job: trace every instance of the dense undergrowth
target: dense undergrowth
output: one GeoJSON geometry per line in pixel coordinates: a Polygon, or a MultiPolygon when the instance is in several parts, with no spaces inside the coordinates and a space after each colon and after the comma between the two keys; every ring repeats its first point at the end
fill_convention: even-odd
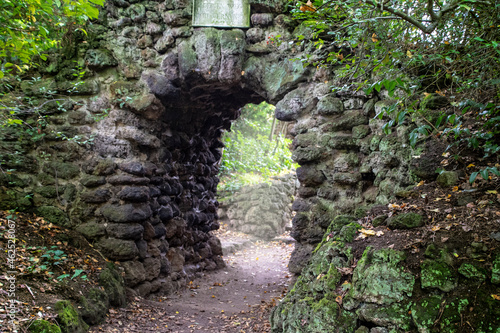
{"type": "Polygon", "coordinates": [[[413,146],[431,136],[442,139],[446,144],[448,152],[458,161],[471,154],[477,155],[479,167],[475,168],[470,176],[471,183],[480,175],[485,179],[500,175],[497,164],[500,147],[500,79],[500,3],[496,1],[463,0],[443,1],[336,1],[315,0],[304,3],[289,1],[290,10],[303,27],[303,33],[293,42],[302,47],[310,47],[309,40],[321,55],[310,53],[299,59],[306,65],[325,66],[335,71],[337,79],[332,86],[333,91],[362,90],[368,94],[393,99],[376,116],[386,120],[384,129],[387,134],[395,127],[410,123],[413,127],[409,139],[413,146]]]}

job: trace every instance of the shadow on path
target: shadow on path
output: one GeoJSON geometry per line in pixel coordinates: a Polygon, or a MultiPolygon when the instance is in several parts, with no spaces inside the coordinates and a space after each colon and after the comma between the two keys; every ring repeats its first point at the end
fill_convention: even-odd
{"type": "Polygon", "coordinates": [[[207,273],[190,283],[187,289],[167,297],[155,297],[150,300],[137,299],[124,309],[111,310],[105,324],[93,327],[91,332],[139,332],[143,333],[156,332],[205,332],[232,333],[269,332],[269,313],[272,306],[282,298],[288,289],[291,278],[287,268],[290,255],[294,245],[286,235],[274,241],[253,241],[244,235],[231,232],[222,232],[218,235],[226,251],[235,251],[224,256],[227,267],[215,272],[207,273]]]}

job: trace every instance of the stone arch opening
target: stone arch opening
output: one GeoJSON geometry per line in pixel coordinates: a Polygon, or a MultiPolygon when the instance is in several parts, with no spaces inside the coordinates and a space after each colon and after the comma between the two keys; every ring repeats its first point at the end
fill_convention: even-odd
{"type": "MultiPolygon", "coordinates": [[[[183,39],[162,56],[158,67],[144,70],[133,78],[111,81],[107,90],[89,103],[88,108],[98,109],[107,103],[112,107],[108,117],[100,122],[93,131],[96,135],[93,151],[83,164],[89,178],[79,199],[88,207],[75,206],[71,212],[74,220],[79,219],[76,227],[96,244],[107,257],[121,261],[125,271],[127,285],[142,296],[161,290],[168,293],[183,286],[196,272],[215,269],[224,265],[219,241],[209,232],[218,228],[216,192],[218,165],[221,155],[221,135],[239,115],[239,109],[248,103],[277,102],[287,93],[308,78],[309,70],[281,55],[252,53],[247,50],[248,36],[240,29],[190,28],[190,35],[183,39]]],[[[124,62],[123,67],[132,65],[124,62]]]]}
{"type": "Polygon", "coordinates": [[[291,208],[296,189],[295,165],[292,160],[291,143],[288,123],[277,120],[275,116],[275,106],[268,103],[263,102],[259,104],[247,104],[241,110],[241,115],[232,125],[230,130],[223,133],[223,141],[225,145],[220,166],[218,191],[217,196],[219,203],[218,215],[220,223],[226,230],[242,232],[257,239],[264,240],[270,240],[284,234],[284,232],[291,229],[291,208]]]}

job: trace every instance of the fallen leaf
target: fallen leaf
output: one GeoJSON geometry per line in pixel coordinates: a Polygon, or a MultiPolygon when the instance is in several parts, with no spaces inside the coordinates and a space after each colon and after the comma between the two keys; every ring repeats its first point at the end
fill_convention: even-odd
{"type": "Polygon", "coordinates": [[[373,236],[377,234],[376,233],[374,230],[367,230],[363,228],[362,229],[358,230],[362,233],[369,236],[373,236]]]}
{"type": "Polygon", "coordinates": [[[440,230],[442,228],[439,226],[434,226],[430,229],[435,232],[436,231],[440,230]]]}
{"type": "Polygon", "coordinates": [[[498,301],[500,301],[500,296],[495,294],[490,295],[492,296],[492,298],[498,301]]]}

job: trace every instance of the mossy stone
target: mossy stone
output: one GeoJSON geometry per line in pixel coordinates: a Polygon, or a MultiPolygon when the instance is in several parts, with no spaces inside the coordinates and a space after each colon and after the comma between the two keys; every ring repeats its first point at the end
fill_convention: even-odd
{"type": "Polygon", "coordinates": [[[422,215],[415,213],[403,213],[405,214],[400,214],[392,217],[387,220],[387,227],[394,229],[409,229],[419,227],[423,225],[424,223],[422,215]]]}
{"type": "Polygon", "coordinates": [[[462,319],[462,312],[466,310],[469,303],[468,299],[464,298],[465,299],[457,299],[447,300],[446,304],[443,306],[444,310],[441,317],[440,322],[440,332],[446,333],[459,332],[461,324],[462,319]]]}
{"type": "Polygon", "coordinates": [[[436,180],[439,186],[444,187],[449,187],[454,186],[457,184],[458,180],[458,176],[456,172],[450,171],[444,171],[439,174],[436,180]]]}
{"type": "Polygon", "coordinates": [[[49,322],[45,320],[35,320],[29,327],[28,331],[32,333],[61,333],[61,329],[55,324],[49,322]]]}
{"type": "Polygon", "coordinates": [[[441,307],[442,297],[441,295],[431,295],[420,300],[413,304],[411,308],[411,314],[413,321],[421,333],[429,331],[429,328],[433,326],[436,319],[439,313],[441,307]]]}
{"type": "Polygon", "coordinates": [[[42,217],[49,222],[53,223],[59,226],[66,227],[70,226],[69,225],[69,220],[66,213],[60,209],[56,207],[52,206],[42,206],[37,208],[37,215],[41,216],[42,217]]]}
{"type": "Polygon", "coordinates": [[[352,287],[345,299],[344,308],[353,309],[359,302],[372,303],[383,305],[390,305],[396,302],[400,302],[404,300],[406,296],[411,297],[415,280],[414,276],[410,273],[404,271],[401,263],[406,257],[404,252],[390,249],[385,249],[375,250],[371,247],[367,247],[357,265],[353,273],[352,287]]]}
{"type": "Polygon", "coordinates": [[[355,236],[357,232],[362,227],[357,223],[349,223],[351,224],[345,226],[340,230],[339,237],[341,241],[349,243],[353,241],[355,236]]]}
{"type": "Polygon", "coordinates": [[[88,293],[86,297],[82,296],[79,303],[79,311],[83,319],[87,324],[91,325],[95,325],[103,322],[108,311],[109,307],[109,300],[108,296],[104,290],[93,288],[88,293]]]}
{"type": "Polygon", "coordinates": [[[90,327],[84,322],[75,309],[71,302],[67,301],[58,301],[55,305],[55,309],[57,313],[57,319],[60,325],[62,333],[85,333],[90,327]]]}
{"type": "Polygon", "coordinates": [[[66,179],[70,179],[75,177],[79,175],[80,171],[79,167],[71,163],[57,162],[51,162],[44,165],[44,171],[53,176],[57,178],[66,179]]]}
{"type": "Polygon", "coordinates": [[[359,125],[352,128],[352,134],[353,138],[357,139],[361,139],[366,137],[371,131],[369,126],[367,125],[359,125]]]}
{"type": "Polygon", "coordinates": [[[380,216],[376,216],[372,221],[372,225],[375,227],[377,227],[381,225],[384,225],[388,217],[387,215],[378,215],[380,216]]]}
{"type": "Polygon", "coordinates": [[[375,323],[376,325],[386,327],[397,327],[398,332],[409,330],[411,325],[411,318],[409,314],[410,304],[409,302],[403,302],[399,303],[395,303],[388,306],[381,306],[373,304],[365,304],[359,308],[356,312],[362,321],[375,323]]]}
{"type": "Polygon", "coordinates": [[[468,263],[464,263],[459,267],[458,271],[459,273],[469,279],[472,279],[478,282],[482,282],[482,281],[486,280],[486,274],[472,264],[468,263]]]}
{"type": "Polygon", "coordinates": [[[434,288],[439,289],[445,292],[449,292],[457,287],[457,279],[456,275],[450,266],[446,263],[440,260],[435,260],[427,259],[422,263],[421,268],[421,284],[422,288],[434,288]]]}
{"type": "Polygon", "coordinates": [[[126,303],[125,289],[123,277],[116,271],[114,264],[108,262],[108,266],[103,270],[99,276],[99,283],[105,290],[110,302],[111,306],[121,307],[125,307],[126,303]]]}

